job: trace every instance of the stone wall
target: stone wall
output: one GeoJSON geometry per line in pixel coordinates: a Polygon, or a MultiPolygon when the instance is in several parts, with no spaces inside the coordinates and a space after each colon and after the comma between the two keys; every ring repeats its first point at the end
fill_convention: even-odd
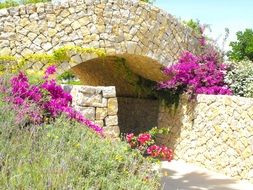
{"type": "MultiPolygon", "coordinates": [[[[199,41],[200,36],[187,26],[177,19],[168,13],[154,6],[139,0],[65,0],[58,3],[50,3],[52,2],[32,4],[9,8],[0,10],[0,56],[9,55],[26,58],[28,63],[24,66],[37,70],[41,70],[45,68],[44,59],[37,61],[26,57],[35,53],[51,53],[55,50],[63,46],[80,46],[86,48],[98,48],[105,52],[105,57],[102,58],[93,53],[78,52],[72,51],[67,52],[69,59],[63,61],[59,63],[58,72],[61,73],[70,69],[79,77],[83,85],[102,86],[116,86],[118,93],[122,96],[135,96],[133,89],[133,85],[129,84],[124,74],[113,72],[118,69],[118,65],[115,66],[115,59],[123,58],[126,64],[132,72],[146,79],[154,81],[164,81],[166,78],[161,70],[161,67],[171,65],[177,61],[182,52],[189,51],[196,53],[201,53],[199,41]]],[[[1,59],[0,64],[6,65],[10,62],[5,59],[1,59]]]]}
{"type": "Polygon", "coordinates": [[[160,143],[165,143],[174,149],[176,159],[182,159],[188,162],[194,163],[206,168],[217,171],[236,178],[249,180],[249,181],[253,182],[253,99],[249,99],[240,97],[230,96],[198,95],[197,100],[189,103],[186,98],[182,98],[181,102],[177,109],[172,108],[160,107],[159,119],[158,123],[159,127],[163,127],[170,128],[171,132],[169,136],[160,138],[160,143]]]}
{"type": "Polygon", "coordinates": [[[167,145],[174,149],[175,155],[175,159],[181,159],[218,172],[221,172],[229,176],[253,182],[253,99],[232,96],[210,95],[198,95],[196,101],[189,101],[186,97],[182,97],[180,102],[177,108],[160,105],[157,100],[141,99],[121,97],[116,97],[115,87],[109,87],[75,86],[63,85],[64,89],[70,92],[73,97],[73,106],[87,117],[96,123],[104,127],[105,131],[111,136],[118,136],[120,132],[126,133],[129,132],[141,133],[156,126],[170,129],[169,135],[159,137],[158,143],[167,145]]]}
{"type": "Polygon", "coordinates": [[[96,86],[98,87],[75,85],[76,86],[66,85],[62,85],[65,91],[69,91],[73,98],[72,106],[77,110],[81,112],[84,116],[99,125],[102,126],[107,134],[113,136],[119,136],[118,117],[117,115],[118,111],[118,106],[115,87],[104,87],[96,86]]]}
{"type": "Polygon", "coordinates": [[[160,62],[166,64],[169,59],[172,62],[176,60],[183,50],[195,51],[200,48],[197,36],[191,29],[184,25],[175,18],[161,9],[138,0],[67,0],[59,3],[41,3],[15,7],[0,10],[0,54],[22,55],[22,56],[36,52],[49,52],[56,48],[66,45],[79,45],[84,47],[103,48],[109,54],[122,54],[126,53],[147,56],[160,62]]]}

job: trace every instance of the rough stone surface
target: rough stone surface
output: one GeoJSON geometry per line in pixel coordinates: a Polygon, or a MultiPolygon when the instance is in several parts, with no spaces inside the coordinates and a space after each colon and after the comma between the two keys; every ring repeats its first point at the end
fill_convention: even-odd
{"type": "Polygon", "coordinates": [[[110,105],[111,103],[107,104],[107,102],[117,102],[115,87],[92,86],[70,85],[62,85],[63,89],[71,94],[73,98],[72,105],[76,110],[81,112],[84,116],[104,128],[105,132],[110,136],[114,136],[115,137],[119,136],[118,117],[118,108],[117,104],[113,104],[114,106],[110,105]],[[104,96],[103,91],[105,91],[108,93],[104,96]],[[108,110],[110,110],[110,114],[109,116],[108,110]],[[109,99],[107,94],[110,94],[109,99]]]}
{"type": "Polygon", "coordinates": [[[15,8],[3,9],[0,10],[0,54],[7,52],[3,48],[9,48],[12,55],[20,56],[29,53],[37,52],[38,48],[42,52],[49,52],[64,45],[81,45],[84,47],[91,47],[104,49],[108,55],[136,55],[150,58],[158,68],[174,63],[181,53],[186,50],[196,52],[200,52],[199,40],[199,36],[186,26],[169,14],[149,4],[133,0],[98,0],[94,1],[86,0],[82,1],[76,0],[70,0],[57,3],[53,3],[49,2],[32,5],[20,6],[15,8]],[[5,40],[7,40],[9,45],[6,45],[5,40]]]}
{"type": "Polygon", "coordinates": [[[107,116],[105,119],[105,124],[109,126],[118,125],[118,119],[117,115],[115,116],[107,116]]]}
{"type": "Polygon", "coordinates": [[[175,152],[175,158],[184,160],[215,171],[224,173],[229,176],[250,181],[253,182],[252,174],[253,162],[253,99],[232,96],[198,95],[196,102],[189,102],[183,97],[177,109],[173,108],[160,107],[158,125],[160,127],[169,128],[171,132],[168,136],[160,138],[159,143],[165,143],[173,148],[175,152]]]}
{"type": "Polygon", "coordinates": [[[118,105],[117,98],[109,98],[108,101],[108,115],[114,115],[118,113],[118,105]]]}

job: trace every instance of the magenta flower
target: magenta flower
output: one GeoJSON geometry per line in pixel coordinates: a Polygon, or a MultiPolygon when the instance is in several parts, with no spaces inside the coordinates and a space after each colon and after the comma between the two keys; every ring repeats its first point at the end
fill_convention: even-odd
{"type": "Polygon", "coordinates": [[[45,78],[47,78],[51,75],[53,75],[56,71],[56,66],[52,65],[53,66],[50,66],[46,69],[45,74],[45,78]]]}
{"type": "Polygon", "coordinates": [[[150,140],[152,139],[150,134],[146,133],[142,134],[140,134],[137,139],[138,143],[139,141],[141,145],[142,145],[148,142],[148,141],[152,141],[150,140]]]}
{"type": "Polygon", "coordinates": [[[232,95],[232,91],[228,87],[224,81],[225,73],[227,67],[223,64],[218,64],[218,60],[217,53],[213,52],[208,53],[200,56],[197,56],[189,52],[184,52],[180,58],[177,64],[171,66],[164,69],[164,73],[173,77],[167,81],[160,82],[157,89],[168,89],[172,90],[176,92],[180,87],[185,92],[192,95],[197,94],[213,94],[232,95]]]}
{"type": "Polygon", "coordinates": [[[97,125],[93,122],[87,119],[80,113],[75,110],[71,107],[72,100],[72,96],[67,92],[65,92],[61,86],[57,84],[55,80],[48,80],[48,76],[56,72],[56,66],[51,66],[46,69],[44,79],[46,80],[41,84],[35,85],[31,85],[28,80],[28,79],[24,73],[20,73],[16,76],[11,79],[11,89],[9,94],[6,89],[1,87],[2,91],[7,95],[5,99],[10,102],[15,106],[15,110],[19,110],[17,116],[17,120],[22,120],[26,114],[30,119],[30,123],[43,123],[45,118],[56,118],[62,114],[66,114],[70,118],[75,120],[87,126],[93,130],[97,133],[103,135],[103,128],[97,125]]]}

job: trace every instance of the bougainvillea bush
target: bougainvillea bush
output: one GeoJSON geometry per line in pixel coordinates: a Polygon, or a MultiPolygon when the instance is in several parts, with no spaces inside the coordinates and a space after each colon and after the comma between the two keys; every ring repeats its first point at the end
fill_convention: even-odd
{"type": "Polygon", "coordinates": [[[125,137],[125,141],[129,144],[132,149],[135,149],[142,153],[142,155],[146,156],[150,156],[153,158],[157,159],[161,159],[169,161],[171,161],[173,157],[173,152],[171,148],[164,146],[166,145],[159,146],[155,144],[155,137],[156,137],[158,133],[163,134],[167,133],[163,130],[165,129],[160,129],[161,133],[157,128],[153,128],[150,132],[142,133],[137,136],[136,136],[132,133],[126,135],[125,137]]]}
{"type": "Polygon", "coordinates": [[[16,125],[16,111],[11,108],[8,102],[0,101],[0,189],[88,189],[96,190],[100,189],[117,190],[123,189],[140,190],[157,190],[159,185],[158,173],[152,169],[152,163],[143,157],[138,151],[130,150],[129,146],[125,143],[120,141],[116,143],[106,138],[102,138],[91,130],[82,124],[67,117],[62,116],[55,118],[53,122],[48,123],[36,124],[30,123],[25,128],[21,128],[16,125]]]}
{"type": "Polygon", "coordinates": [[[26,112],[27,118],[27,124],[38,124],[42,123],[47,122],[56,118],[62,114],[66,115],[70,118],[75,120],[87,126],[92,129],[97,133],[102,134],[103,132],[102,128],[87,119],[81,114],[73,109],[71,105],[72,98],[70,94],[64,91],[62,87],[56,83],[55,79],[50,79],[50,76],[56,72],[56,66],[49,66],[45,71],[43,78],[39,83],[35,84],[31,84],[25,74],[21,72],[17,75],[10,78],[10,84],[2,79],[0,85],[0,89],[2,93],[5,97],[4,98],[5,101],[9,102],[13,109],[22,111],[17,116],[17,122],[21,116],[22,117],[24,111],[26,112]]]}
{"type": "Polygon", "coordinates": [[[190,95],[193,96],[197,94],[213,94],[218,95],[216,94],[227,95],[232,95],[232,91],[227,85],[224,81],[225,74],[226,72],[227,66],[219,63],[219,59],[218,55],[214,52],[208,52],[199,56],[194,54],[190,52],[184,52],[176,64],[171,66],[164,69],[164,74],[168,75],[173,77],[169,80],[159,83],[158,88],[161,89],[168,89],[173,91],[177,93],[183,93],[185,92],[190,95]]]}

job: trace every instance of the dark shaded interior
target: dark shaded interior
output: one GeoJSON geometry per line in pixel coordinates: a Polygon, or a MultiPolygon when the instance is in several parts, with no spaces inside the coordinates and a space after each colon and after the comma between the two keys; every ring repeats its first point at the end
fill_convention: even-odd
{"type": "Polygon", "coordinates": [[[158,100],[155,99],[153,92],[157,81],[161,81],[166,79],[161,70],[162,66],[158,63],[149,58],[135,55],[124,55],[119,57],[111,56],[93,59],[80,64],[72,68],[72,70],[78,77],[81,81],[83,85],[100,86],[115,86],[116,88],[118,100],[118,120],[121,133],[128,133],[132,132],[136,134],[150,130],[158,124],[159,104],[158,100]]]}
{"type": "Polygon", "coordinates": [[[159,104],[159,100],[146,99],[130,98],[118,97],[118,115],[119,125],[121,133],[133,133],[137,134],[148,131],[149,130],[158,125],[159,104]]]}

